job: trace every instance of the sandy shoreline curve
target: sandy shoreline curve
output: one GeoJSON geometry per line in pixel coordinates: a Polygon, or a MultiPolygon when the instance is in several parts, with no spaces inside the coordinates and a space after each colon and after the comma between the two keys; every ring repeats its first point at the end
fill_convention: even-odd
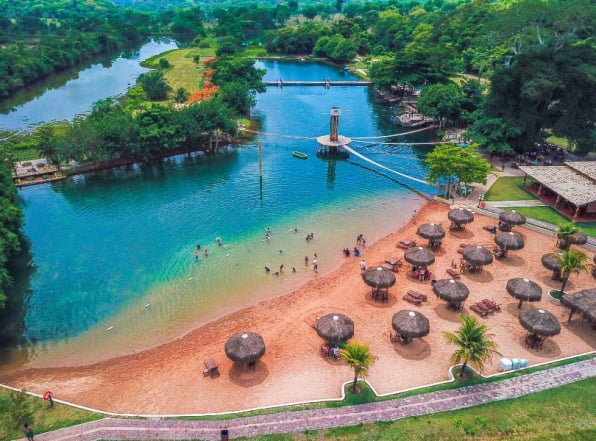
{"type": "MultiPolygon", "coordinates": [[[[458,329],[457,313],[447,310],[445,303],[434,295],[429,281],[423,282],[411,279],[406,262],[397,274],[397,282],[389,291],[389,302],[383,303],[373,300],[360,275],[359,258],[349,257],[338,267],[325,274],[317,275],[295,291],[272,299],[262,301],[208,323],[175,340],[145,351],[88,365],[54,368],[32,368],[27,366],[11,371],[0,367],[0,383],[38,393],[51,389],[55,398],[108,412],[136,414],[196,414],[224,412],[339,397],[341,384],[353,378],[353,372],[341,362],[321,355],[320,347],[323,342],[312,326],[318,316],[332,312],[347,314],[355,323],[355,339],[369,345],[375,361],[370,370],[368,380],[379,393],[388,393],[446,380],[453,348],[446,345],[441,331],[458,329]],[[266,345],[266,353],[252,370],[237,367],[225,356],[224,343],[234,332],[252,331],[262,335],[266,345]],[[389,341],[392,314],[403,309],[420,311],[429,318],[431,330],[429,335],[406,346],[389,341]],[[418,307],[406,302],[402,297],[409,288],[427,294],[429,300],[418,307]],[[219,365],[220,377],[203,377],[203,359],[212,357],[219,365]]],[[[546,292],[561,285],[551,279],[551,272],[541,266],[540,256],[555,249],[555,239],[522,227],[514,228],[525,237],[526,247],[490,265],[480,274],[462,274],[461,280],[470,290],[470,296],[465,304],[464,313],[475,315],[468,306],[486,297],[501,304],[501,312],[479,319],[489,327],[504,357],[528,359],[530,365],[595,350],[596,336],[589,324],[577,315],[567,324],[568,308],[549,303],[546,292]],[[562,325],[562,333],[547,340],[541,350],[527,348],[524,343],[526,331],[519,325],[517,303],[505,290],[506,281],[514,277],[529,277],[543,288],[542,300],[530,305],[545,309],[556,315],[562,325]]],[[[442,223],[448,231],[447,206],[437,202],[428,202],[408,224],[366,247],[362,255],[368,265],[382,264],[384,259],[403,257],[403,251],[395,246],[401,239],[414,239],[423,244],[427,242],[416,235],[417,225],[428,222],[442,223]]],[[[456,252],[461,243],[493,245],[493,236],[481,226],[496,224],[494,220],[476,214],[476,220],[462,232],[447,232],[442,248],[435,253],[436,261],[430,268],[434,279],[448,278],[446,270],[462,256],[456,252]]],[[[594,280],[588,272],[571,276],[567,290],[571,292],[594,286],[594,280]]],[[[486,366],[485,374],[497,373],[497,357],[486,366]]]]}

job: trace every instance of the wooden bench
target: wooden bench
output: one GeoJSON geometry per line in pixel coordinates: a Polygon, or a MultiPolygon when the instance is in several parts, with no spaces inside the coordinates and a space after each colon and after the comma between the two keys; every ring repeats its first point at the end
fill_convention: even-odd
{"type": "Polygon", "coordinates": [[[418,299],[422,301],[427,301],[428,298],[427,295],[423,294],[413,290],[408,290],[406,294],[418,299]]]}
{"type": "Polygon", "coordinates": [[[420,298],[416,297],[413,296],[408,293],[406,293],[403,297],[404,300],[417,306],[419,306],[422,304],[422,300],[420,298]]]}

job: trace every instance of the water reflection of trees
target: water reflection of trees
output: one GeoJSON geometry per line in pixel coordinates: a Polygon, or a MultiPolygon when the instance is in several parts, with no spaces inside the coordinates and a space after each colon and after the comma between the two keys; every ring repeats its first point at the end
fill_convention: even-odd
{"type": "Polygon", "coordinates": [[[25,238],[22,244],[22,251],[12,259],[8,266],[10,273],[14,275],[14,284],[6,290],[8,299],[4,310],[0,310],[0,348],[13,347],[21,344],[25,342],[24,334],[25,330],[25,317],[28,305],[27,304],[31,291],[30,283],[33,275],[36,269],[30,249],[30,242],[25,238]]]}

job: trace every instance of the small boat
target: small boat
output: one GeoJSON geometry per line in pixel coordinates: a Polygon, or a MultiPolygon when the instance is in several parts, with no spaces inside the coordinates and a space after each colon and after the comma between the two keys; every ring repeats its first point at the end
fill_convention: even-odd
{"type": "Polygon", "coordinates": [[[309,156],[305,153],[298,151],[293,151],[292,153],[292,157],[293,156],[300,159],[307,159],[308,157],[309,156]]]}

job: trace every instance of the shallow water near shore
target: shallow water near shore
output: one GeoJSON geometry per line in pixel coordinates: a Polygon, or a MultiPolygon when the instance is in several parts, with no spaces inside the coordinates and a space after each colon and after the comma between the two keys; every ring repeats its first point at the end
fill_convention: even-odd
{"type": "MultiPolygon", "coordinates": [[[[320,274],[333,269],[344,259],[341,249],[355,246],[356,235],[363,233],[369,244],[406,223],[424,199],[394,179],[355,159],[332,161],[317,158],[315,137],[328,132],[330,105],[338,105],[344,109],[339,132],[348,136],[374,136],[397,131],[389,122],[390,109],[374,100],[374,93],[366,87],[309,88],[289,87],[281,89],[271,88],[259,97],[253,115],[259,119],[263,133],[247,144],[227,149],[213,158],[198,154],[177,156],[152,165],[126,167],[74,178],[59,184],[21,189],[26,219],[26,232],[31,241],[34,271],[30,281],[24,327],[27,344],[13,352],[12,363],[31,362],[35,365],[79,364],[138,351],[172,339],[223,314],[287,292],[317,275],[303,261],[317,252],[320,274]],[[263,177],[259,178],[257,142],[263,147],[263,177]],[[309,153],[307,161],[291,157],[292,149],[309,153]],[[271,240],[265,241],[265,228],[271,227],[271,240]],[[198,243],[201,247],[198,262],[193,255],[198,243]],[[312,231],[315,239],[307,242],[304,237],[312,231]],[[224,246],[217,246],[215,238],[220,237],[224,246]]],[[[406,146],[361,145],[360,152],[384,165],[420,178],[426,172],[421,162],[425,150],[406,146]]],[[[328,66],[314,66],[318,78],[346,75],[328,66]]],[[[289,67],[275,64],[274,74],[289,67]]]]}

